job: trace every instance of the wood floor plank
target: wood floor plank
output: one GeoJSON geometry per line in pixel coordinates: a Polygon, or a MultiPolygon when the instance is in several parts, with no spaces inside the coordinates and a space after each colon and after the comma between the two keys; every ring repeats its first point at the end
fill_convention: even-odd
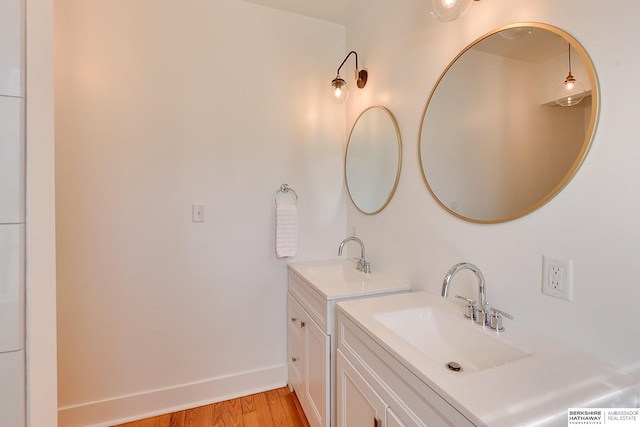
{"type": "Polygon", "coordinates": [[[266,392],[199,407],[123,424],[113,427],[310,427],[305,417],[297,397],[288,388],[284,387],[266,392]]]}
{"type": "Polygon", "coordinates": [[[183,427],[207,427],[213,425],[213,405],[207,405],[187,410],[185,413],[183,427]]]}
{"type": "Polygon", "coordinates": [[[242,408],[241,399],[232,399],[224,402],[227,409],[227,417],[226,422],[229,427],[244,427],[243,425],[242,408]]]}
{"type": "Polygon", "coordinates": [[[260,427],[274,427],[273,417],[269,408],[268,401],[267,403],[266,393],[255,394],[253,400],[255,409],[259,423],[260,427]]]}
{"type": "Polygon", "coordinates": [[[186,411],[181,411],[170,414],[168,414],[167,424],[160,423],[160,427],[184,427],[184,422],[186,411]]]}
{"type": "Polygon", "coordinates": [[[289,389],[285,388],[282,388],[278,390],[279,397],[284,410],[285,416],[287,420],[287,425],[293,427],[303,427],[299,417],[289,389]]]}
{"type": "Polygon", "coordinates": [[[268,405],[271,412],[274,424],[275,427],[288,427],[287,420],[284,410],[281,403],[279,394],[277,390],[272,390],[267,392],[266,391],[266,396],[268,405]]]}
{"type": "Polygon", "coordinates": [[[242,411],[243,414],[252,413],[250,412],[255,412],[254,401],[254,395],[250,395],[240,398],[240,399],[242,411]]]}
{"type": "Polygon", "coordinates": [[[224,404],[224,402],[220,402],[213,405],[213,411],[214,417],[212,425],[214,427],[225,427],[224,415],[226,410],[224,404]]]}
{"type": "Polygon", "coordinates": [[[145,419],[126,423],[115,426],[116,427],[153,427],[153,423],[157,422],[156,418],[149,418],[145,419]]]}
{"type": "Polygon", "coordinates": [[[243,417],[244,427],[265,427],[261,425],[256,411],[251,411],[253,412],[248,412],[243,414],[243,417]]]}
{"type": "Polygon", "coordinates": [[[304,413],[304,411],[295,392],[291,392],[292,399],[296,408],[298,415],[303,427],[310,427],[310,425],[304,413]]]}

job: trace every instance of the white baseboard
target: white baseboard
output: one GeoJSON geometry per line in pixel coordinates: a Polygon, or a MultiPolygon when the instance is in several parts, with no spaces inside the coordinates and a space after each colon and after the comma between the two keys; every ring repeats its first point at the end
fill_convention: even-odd
{"type": "Polygon", "coordinates": [[[180,385],[175,387],[154,390],[142,393],[61,408],[58,411],[58,427],[106,427],[140,419],[183,410],[265,391],[285,386],[287,382],[287,365],[278,365],[257,370],[244,372],[194,383],[180,385]]]}

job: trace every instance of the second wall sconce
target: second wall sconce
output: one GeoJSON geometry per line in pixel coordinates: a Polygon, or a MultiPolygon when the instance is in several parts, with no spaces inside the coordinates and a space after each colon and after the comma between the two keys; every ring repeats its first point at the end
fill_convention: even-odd
{"type": "Polygon", "coordinates": [[[349,89],[345,80],[340,77],[340,70],[351,54],[355,54],[356,67],[355,74],[356,84],[358,88],[364,88],[367,82],[368,76],[368,72],[365,70],[358,70],[358,59],[356,51],[350,51],[338,68],[336,78],[332,80],[331,85],[332,86],[331,99],[336,103],[340,104],[345,102],[349,94],[349,89]]]}
{"type": "Polygon", "coordinates": [[[431,0],[432,6],[431,15],[438,19],[438,20],[448,22],[456,19],[462,16],[468,9],[473,1],[480,1],[478,0],[431,0]]]}

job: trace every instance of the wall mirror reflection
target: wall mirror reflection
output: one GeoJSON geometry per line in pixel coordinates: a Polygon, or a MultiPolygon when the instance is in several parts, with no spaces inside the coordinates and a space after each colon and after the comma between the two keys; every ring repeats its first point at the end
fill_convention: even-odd
{"type": "Polygon", "coordinates": [[[349,137],[345,158],[345,176],[348,192],[355,206],[362,212],[368,214],[376,214],[386,207],[395,192],[399,178],[401,168],[402,148],[401,138],[397,122],[389,110],[380,106],[371,106],[363,111],[355,121],[349,137]]]}
{"type": "Polygon", "coordinates": [[[588,150],[597,120],[598,94],[596,74],[586,51],[573,37],[558,28],[538,23],[523,23],[502,27],[477,40],[460,53],[445,70],[430,96],[421,122],[419,152],[423,176],[430,191],[442,207],[455,216],[472,222],[489,223],[509,221],[523,216],[544,205],[562,189],[576,172],[588,150]],[[568,73],[584,86],[579,94],[584,96],[579,102],[556,99],[558,88],[567,81],[568,73]]]}

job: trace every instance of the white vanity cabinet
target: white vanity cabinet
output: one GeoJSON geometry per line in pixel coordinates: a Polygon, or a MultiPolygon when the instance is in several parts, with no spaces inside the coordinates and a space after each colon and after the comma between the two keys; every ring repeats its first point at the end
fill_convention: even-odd
{"type": "Polygon", "coordinates": [[[336,387],[337,407],[337,427],[469,427],[476,426],[407,369],[346,316],[338,310],[337,317],[337,383],[336,387]]]}
{"type": "Polygon", "coordinates": [[[301,306],[289,292],[288,297],[288,314],[289,318],[288,331],[288,362],[289,384],[296,392],[311,426],[326,426],[330,415],[329,410],[329,384],[325,380],[328,376],[330,364],[330,338],[301,306]]]}
{"type": "Polygon", "coordinates": [[[533,335],[511,324],[508,330],[500,334],[464,319],[464,306],[453,301],[425,292],[412,293],[341,302],[336,306],[337,376],[337,427],[396,427],[400,426],[499,427],[552,427],[567,426],[567,408],[639,408],[640,378],[533,335]],[[447,370],[448,361],[459,363],[463,370],[447,370]]]}
{"type": "Polygon", "coordinates": [[[287,305],[288,373],[288,380],[290,388],[295,391],[311,427],[329,427],[335,424],[335,362],[336,358],[335,309],[336,302],[393,293],[407,292],[411,289],[408,284],[396,280],[376,271],[367,274],[357,271],[355,262],[342,259],[337,260],[293,263],[289,264],[287,305]]]}

